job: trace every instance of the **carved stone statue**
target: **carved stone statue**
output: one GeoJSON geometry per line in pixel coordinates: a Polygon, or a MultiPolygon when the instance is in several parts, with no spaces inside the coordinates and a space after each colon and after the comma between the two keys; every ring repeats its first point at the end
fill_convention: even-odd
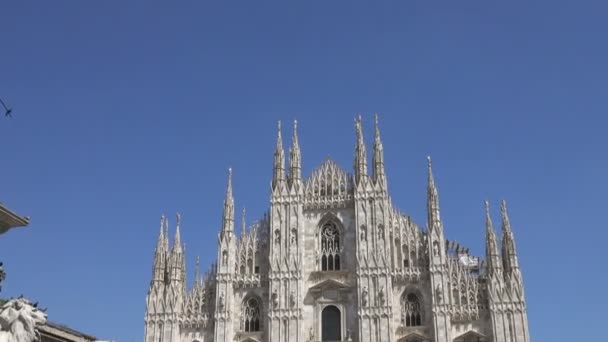
{"type": "Polygon", "coordinates": [[[225,298],[224,293],[221,293],[220,297],[219,298],[219,307],[221,311],[224,308],[225,304],[225,298]]]}
{"type": "Polygon", "coordinates": [[[384,287],[381,287],[379,292],[378,295],[378,301],[380,306],[383,306],[385,302],[385,300],[384,287]]]}
{"type": "Polygon", "coordinates": [[[290,305],[292,308],[295,307],[296,302],[295,298],[295,294],[294,291],[291,291],[290,296],[290,305]]]}
{"type": "Polygon", "coordinates": [[[307,341],[312,342],[315,340],[314,331],[312,326],[309,330],[309,336],[307,340],[307,341]]]}
{"type": "Polygon", "coordinates": [[[272,295],[272,300],[273,308],[278,308],[278,294],[276,289],[274,289],[272,295]]]}
{"type": "Polygon", "coordinates": [[[368,300],[368,290],[367,286],[364,286],[362,290],[362,306],[367,306],[368,300]]]}
{"type": "Polygon", "coordinates": [[[291,242],[291,245],[295,245],[297,242],[296,232],[295,229],[292,229],[290,238],[291,242]]]}
{"type": "Polygon", "coordinates": [[[36,327],[46,323],[47,317],[46,313],[41,310],[37,309],[36,304],[32,304],[26,298],[13,299],[4,304],[0,310],[0,342],[31,342],[41,340],[36,327]]]}
{"type": "Polygon", "coordinates": [[[442,302],[443,298],[443,294],[441,289],[439,285],[437,285],[436,290],[435,289],[436,293],[437,302],[440,303],[442,302]]]}

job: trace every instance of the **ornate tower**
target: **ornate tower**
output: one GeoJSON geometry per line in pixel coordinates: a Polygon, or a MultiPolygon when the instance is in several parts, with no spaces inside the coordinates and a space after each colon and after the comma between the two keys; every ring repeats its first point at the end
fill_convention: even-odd
{"type": "Polygon", "coordinates": [[[525,342],[529,342],[529,337],[527,315],[525,300],[524,296],[523,281],[519,266],[513,233],[511,227],[507,211],[506,201],[503,200],[501,204],[502,230],[503,234],[502,239],[502,256],[504,280],[505,284],[503,298],[503,308],[506,312],[506,318],[505,331],[506,341],[525,342]]]}
{"type": "Polygon", "coordinates": [[[160,231],[154,256],[154,262],[152,278],[147,298],[145,342],[157,342],[178,341],[180,332],[179,319],[182,313],[183,298],[185,291],[185,257],[182,248],[179,228],[181,215],[177,214],[177,226],[172,249],[169,252],[168,221],[163,215],[161,218],[160,231]]]}
{"type": "Polygon", "coordinates": [[[165,332],[165,336],[171,336],[167,341],[175,341],[179,340],[180,332],[179,322],[182,314],[183,302],[185,291],[185,248],[181,244],[180,228],[181,220],[181,216],[178,212],[177,217],[176,229],[172,249],[168,259],[168,282],[166,290],[166,298],[167,302],[166,311],[168,315],[169,321],[164,328],[169,330],[165,332]]]}
{"type": "Polygon", "coordinates": [[[375,136],[373,148],[373,173],[371,178],[367,174],[367,165],[361,120],[360,116],[356,121],[355,125],[357,141],[355,151],[355,182],[354,193],[355,225],[359,238],[357,244],[357,281],[359,304],[358,308],[359,324],[359,337],[361,341],[381,342],[394,340],[394,335],[389,332],[392,331],[393,289],[391,273],[391,249],[390,236],[387,232],[389,225],[389,218],[392,213],[386,187],[386,178],[384,170],[383,151],[378,124],[378,119],[376,114],[375,123],[375,136]]]}
{"type": "Polygon", "coordinates": [[[232,188],[232,169],[228,169],[228,181],[224,204],[222,224],[221,230],[218,236],[218,263],[216,273],[215,324],[214,341],[232,341],[234,332],[233,327],[234,294],[233,281],[235,276],[236,254],[236,236],[234,230],[234,202],[232,188]]]}
{"type": "Polygon", "coordinates": [[[163,214],[160,223],[160,230],[154,255],[152,278],[146,300],[145,336],[145,342],[159,341],[163,341],[163,327],[164,319],[163,315],[165,310],[165,289],[167,276],[166,269],[166,264],[168,252],[168,248],[164,232],[166,221],[163,214]]]}
{"type": "Polygon", "coordinates": [[[439,342],[446,342],[450,341],[451,321],[448,304],[445,300],[444,294],[449,294],[450,290],[448,283],[448,263],[443,226],[440,215],[438,193],[433,176],[431,158],[428,156],[428,178],[427,201],[427,227],[428,233],[427,244],[429,259],[429,268],[433,331],[434,341],[439,342]]]}
{"type": "Polygon", "coordinates": [[[301,175],[301,155],[297,133],[297,121],[294,121],[292,144],[290,149],[289,176],[285,178],[285,159],[282,141],[281,126],[279,121],[276,147],[274,155],[273,177],[270,204],[270,230],[271,234],[270,251],[269,289],[269,302],[268,325],[269,341],[302,341],[301,333],[303,288],[302,283],[302,253],[303,243],[302,226],[303,208],[302,203],[303,189],[301,175]]]}

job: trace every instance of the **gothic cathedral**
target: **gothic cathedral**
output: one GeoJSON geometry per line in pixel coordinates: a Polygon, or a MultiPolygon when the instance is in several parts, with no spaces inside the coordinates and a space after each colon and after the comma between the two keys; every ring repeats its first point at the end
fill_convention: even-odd
{"type": "Polygon", "coordinates": [[[302,160],[295,122],[287,169],[279,122],[273,169],[270,206],[258,221],[247,228],[243,214],[240,232],[236,232],[231,169],[229,172],[216,261],[202,277],[197,267],[194,283],[190,288],[186,286],[185,251],[180,239],[179,214],[173,245],[169,247],[168,220],[163,217],[154,256],[153,273],[147,299],[145,322],[145,342],[234,342],[239,341],[302,342],[325,341],[393,342],[529,342],[528,325],[522,278],[505,202],[501,203],[502,239],[500,246],[494,230],[487,201],[485,207],[486,237],[486,260],[470,255],[468,249],[446,239],[440,213],[438,193],[429,157],[428,165],[427,221],[424,229],[394,206],[388,192],[382,144],[376,116],[371,175],[368,171],[367,158],[360,117],[355,121],[356,141],[353,176],[346,172],[331,160],[327,160],[307,178],[301,176],[302,160]]]}

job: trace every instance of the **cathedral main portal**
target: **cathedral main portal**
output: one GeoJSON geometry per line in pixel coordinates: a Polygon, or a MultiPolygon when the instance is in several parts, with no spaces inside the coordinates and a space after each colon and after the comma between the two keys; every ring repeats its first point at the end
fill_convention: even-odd
{"type": "Polygon", "coordinates": [[[341,315],[340,310],[335,306],[331,305],[324,308],[322,312],[322,342],[341,341],[341,315]]]}

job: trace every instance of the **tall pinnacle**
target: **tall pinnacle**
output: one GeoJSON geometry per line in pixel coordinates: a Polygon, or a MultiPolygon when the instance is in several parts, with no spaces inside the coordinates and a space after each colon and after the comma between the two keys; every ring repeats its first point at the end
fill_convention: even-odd
{"type": "Polygon", "coordinates": [[[169,250],[169,226],[168,228],[169,221],[165,216],[164,223],[164,229],[165,233],[164,234],[163,248],[167,253],[169,250]]]}
{"type": "Polygon", "coordinates": [[[432,164],[431,157],[429,156],[427,157],[428,163],[428,177],[427,200],[428,224],[429,231],[431,229],[438,228],[441,226],[441,222],[439,205],[438,192],[436,187],[432,170],[432,164]]]}
{"type": "Polygon", "coordinates": [[[290,166],[289,175],[291,184],[301,179],[301,155],[298,138],[297,129],[297,120],[294,120],[293,132],[292,141],[292,145],[290,149],[290,160],[289,162],[290,166]]]}
{"type": "Polygon", "coordinates": [[[504,199],[501,204],[502,230],[503,234],[502,239],[502,255],[504,267],[506,272],[509,272],[513,270],[518,268],[518,264],[515,243],[513,233],[511,229],[510,223],[507,211],[506,201],[504,199]]]}
{"type": "Polygon", "coordinates": [[[181,218],[181,214],[178,212],[176,215],[176,230],[174,238],[173,249],[172,247],[173,253],[182,253],[181,240],[180,230],[181,218]]]}
{"type": "Polygon", "coordinates": [[[222,233],[233,232],[234,228],[234,202],[232,188],[232,170],[230,167],[228,170],[228,183],[226,192],[226,196],[224,202],[223,218],[222,229],[222,233]]]}
{"type": "Polygon", "coordinates": [[[380,182],[383,184],[386,182],[384,168],[383,147],[381,140],[378,119],[378,115],[376,112],[375,117],[375,132],[373,150],[373,177],[376,182],[380,182]]]}
{"type": "Polygon", "coordinates": [[[241,238],[243,238],[245,236],[246,232],[246,211],[245,207],[243,207],[241,219],[241,238]]]}
{"type": "Polygon", "coordinates": [[[164,229],[165,216],[163,215],[162,214],[160,221],[160,229],[159,236],[157,242],[156,253],[163,251],[164,247],[164,242],[165,238],[163,229],[164,229]]]}
{"type": "Polygon", "coordinates": [[[502,266],[498,251],[498,247],[496,235],[493,226],[491,218],[489,206],[489,202],[485,200],[486,222],[486,258],[488,265],[488,270],[491,274],[501,270],[502,266]]]}
{"type": "Polygon", "coordinates": [[[166,260],[167,248],[165,244],[165,239],[164,226],[166,218],[162,214],[160,222],[160,230],[158,239],[157,244],[154,255],[154,263],[152,279],[153,282],[161,282],[164,280],[164,276],[166,264],[166,260]]]}
{"type": "Polygon", "coordinates": [[[361,178],[367,175],[367,161],[365,144],[364,142],[362,128],[361,117],[360,115],[355,119],[356,139],[356,144],[354,165],[356,182],[360,182],[361,178]]]}
{"type": "Polygon", "coordinates": [[[201,282],[200,273],[200,259],[198,255],[196,258],[195,278],[194,285],[195,287],[199,286],[201,282]]]}
{"type": "Polygon", "coordinates": [[[285,181],[285,155],[282,142],[281,127],[281,122],[279,121],[278,123],[276,148],[274,154],[273,177],[272,184],[272,188],[275,189],[276,185],[281,182],[285,181]]]}

